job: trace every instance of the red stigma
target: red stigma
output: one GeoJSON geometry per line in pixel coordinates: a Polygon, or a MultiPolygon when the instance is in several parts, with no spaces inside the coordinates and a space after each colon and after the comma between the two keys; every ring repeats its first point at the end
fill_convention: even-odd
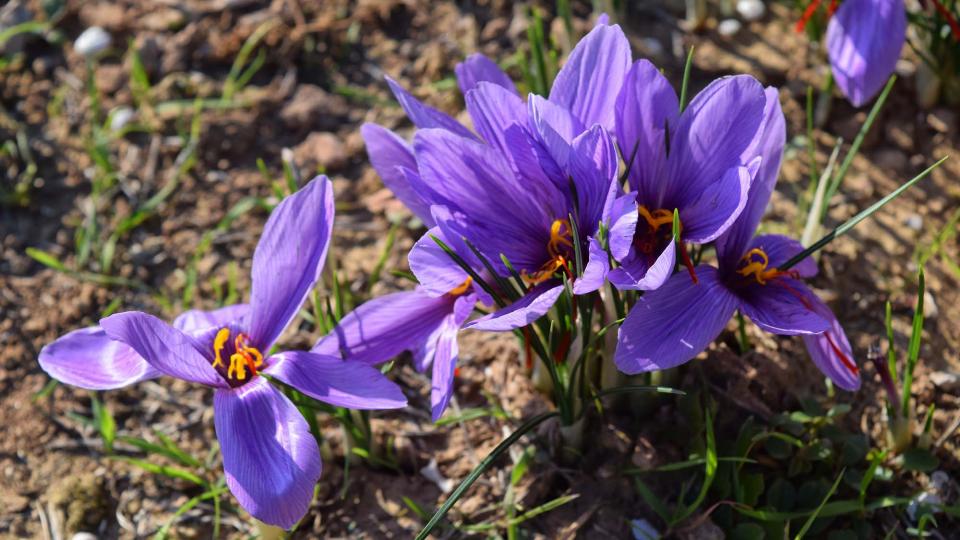
{"type": "Polygon", "coordinates": [[[851,359],[841,351],[831,336],[829,331],[823,333],[824,334],[833,351],[840,359],[843,364],[848,370],[852,374],[855,376],[859,376],[859,369],[851,359]]]}
{"type": "Polygon", "coordinates": [[[699,282],[698,278],[695,271],[695,268],[687,250],[686,244],[681,241],[679,244],[679,249],[681,256],[683,264],[687,269],[689,273],[694,284],[698,284],[699,282]]]}
{"type": "Polygon", "coordinates": [[[938,13],[947,20],[947,24],[950,26],[952,35],[956,41],[960,41],[960,25],[955,18],[942,4],[939,0],[932,0],[933,5],[938,13]]]}

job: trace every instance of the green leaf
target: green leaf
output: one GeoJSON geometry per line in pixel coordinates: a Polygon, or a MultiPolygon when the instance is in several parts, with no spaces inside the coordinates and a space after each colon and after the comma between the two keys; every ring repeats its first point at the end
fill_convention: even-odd
{"type": "Polygon", "coordinates": [[[450,496],[431,518],[430,520],[418,534],[416,540],[424,540],[455,503],[462,497],[465,492],[496,459],[525,434],[546,420],[559,415],[557,411],[542,414],[526,422],[494,448],[467,476],[450,495],[450,496]]]}
{"type": "Polygon", "coordinates": [[[92,409],[94,421],[103,440],[105,449],[109,453],[113,451],[113,444],[116,434],[116,424],[114,418],[110,412],[95,395],[92,398],[92,409]]]}
{"type": "Polygon", "coordinates": [[[912,448],[907,450],[902,454],[903,460],[903,468],[906,470],[922,472],[929,472],[935,469],[939,465],[939,460],[930,451],[919,448],[912,448]]]}
{"type": "Polygon", "coordinates": [[[819,505],[813,513],[809,517],[795,537],[795,540],[801,540],[806,534],[811,527],[818,516],[823,510],[826,504],[836,491],[844,475],[845,471],[841,471],[834,482],[832,486],[819,505]]]}
{"type": "Polygon", "coordinates": [[[559,497],[532,509],[512,519],[508,522],[508,526],[516,526],[523,522],[545,513],[553,510],[574,500],[579,497],[579,494],[572,494],[559,497]]]}
{"type": "Polygon", "coordinates": [[[151,473],[166,476],[171,478],[183,480],[202,486],[206,486],[209,484],[200,477],[189,471],[175,467],[158,465],[148,461],[136,458],[125,456],[108,456],[113,459],[131,464],[151,473]]]}
{"type": "Polygon", "coordinates": [[[910,418],[910,407],[912,391],[913,374],[919,358],[919,353],[922,337],[924,318],[925,279],[923,270],[921,267],[918,278],[918,290],[913,319],[911,336],[909,341],[907,362],[903,373],[902,406],[901,413],[904,418],[910,418]]]}
{"type": "Polygon", "coordinates": [[[740,523],[734,528],[729,537],[732,540],[763,540],[766,536],[763,527],[755,523],[740,523]]]}
{"type": "Polygon", "coordinates": [[[50,268],[63,272],[70,272],[63,263],[53,255],[45,251],[32,247],[28,247],[25,251],[28,256],[38,262],[50,268]]]}
{"type": "Polygon", "coordinates": [[[464,422],[486,417],[491,416],[491,410],[484,408],[468,408],[466,409],[462,409],[460,415],[447,415],[443,417],[435,422],[435,426],[442,426],[464,422]]]}
{"type": "Polygon", "coordinates": [[[681,112],[686,108],[687,102],[689,81],[691,73],[692,63],[695,48],[691,46],[688,52],[684,68],[684,71],[681,86],[679,105],[679,109],[681,112]]]}

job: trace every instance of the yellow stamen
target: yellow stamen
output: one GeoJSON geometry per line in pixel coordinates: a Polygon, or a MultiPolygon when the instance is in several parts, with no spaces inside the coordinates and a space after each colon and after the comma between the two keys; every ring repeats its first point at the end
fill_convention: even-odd
{"type": "Polygon", "coordinates": [[[551,258],[538,269],[532,273],[522,270],[521,277],[530,284],[538,284],[550,278],[561,268],[567,268],[567,257],[574,246],[572,238],[572,228],[568,220],[558,219],[551,224],[550,237],[547,246],[547,251],[551,258]]]}
{"type": "Polygon", "coordinates": [[[228,328],[221,328],[215,336],[214,345],[215,359],[213,363],[213,367],[223,367],[223,362],[221,357],[221,353],[230,336],[230,332],[228,328]]]}
{"type": "Polygon", "coordinates": [[[770,280],[775,278],[785,273],[775,268],[768,270],[769,261],[769,257],[762,248],[753,248],[742,257],[740,263],[742,266],[738,268],[737,273],[745,277],[753,276],[759,284],[764,285],[770,280]],[[755,255],[759,260],[755,260],[755,255]]]}
{"type": "Polygon", "coordinates": [[[668,224],[672,225],[673,221],[673,212],[665,209],[658,209],[651,213],[644,205],[638,205],[638,212],[644,219],[652,230],[656,230],[663,226],[668,224]]]}
{"type": "Polygon", "coordinates": [[[472,277],[468,276],[463,283],[447,292],[448,294],[455,297],[465,294],[470,287],[472,283],[472,277]]]}

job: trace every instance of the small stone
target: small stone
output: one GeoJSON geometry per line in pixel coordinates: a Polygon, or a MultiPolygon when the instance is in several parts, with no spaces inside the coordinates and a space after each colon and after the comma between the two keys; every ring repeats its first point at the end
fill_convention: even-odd
{"type": "Polygon", "coordinates": [[[340,96],[330,94],[318,86],[307,84],[301,84],[297,88],[290,100],[282,109],[280,115],[285,125],[289,128],[294,130],[311,131],[335,128],[339,121],[339,114],[348,108],[344,99],[340,96]]]}
{"type": "Polygon", "coordinates": [[[938,307],[935,301],[933,294],[928,290],[924,294],[924,307],[923,305],[924,317],[927,319],[934,319],[938,316],[939,312],[938,307]]]}
{"type": "Polygon", "coordinates": [[[433,483],[444,493],[448,493],[453,489],[454,481],[443,476],[439,469],[435,458],[432,458],[426,467],[421,468],[420,474],[433,483]]]}
{"type": "Polygon", "coordinates": [[[951,392],[960,388],[960,374],[944,371],[937,371],[930,373],[929,377],[934,386],[943,391],[951,392]]]}
{"type": "Polygon", "coordinates": [[[110,129],[113,131],[118,131],[120,130],[132,121],[135,115],[135,111],[131,108],[126,106],[121,106],[113,110],[110,119],[110,129]]]}
{"type": "Polygon", "coordinates": [[[142,28],[159,32],[174,30],[182,27],[186,20],[185,16],[180,10],[169,8],[149,13],[140,18],[138,25],[142,28]]]}
{"type": "Polygon", "coordinates": [[[74,49],[80,54],[89,58],[94,56],[108,48],[112,41],[110,36],[106,31],[99,27],[93,26],[84,31],[74,42],[74,49]]]}
{"type": "Polygon", "coordinates": [[[910,214],[905,221],[906,226],[911,229],[915,231],[921,231],[923,227],[923,218],[918,214],[910,214]]]}
{"type": "Polygon", "coordinates": [[[760,0],[739,0],[737,3],[736,8],[741,17],[747,21],[752,21],[760,19],[765,13],[765,8],[764,3],[760,0]]]}
{"type": "Polygon", "coordinates": [[[876,153],[875,162],[877,166],[885,170],[898,171],[906,167],[908,163],[908,156],[903,152],[894,148],[883,148],[876,153]]]}
{"type": "Polygon", "coordinates": [[[662,537],[659,532],[650,522],[644,519],[635,519],[630,521],[632,535],[635,540],[658,540],[662,537]]]}
{"type": "Polygon", "coordinates": [[[656,57],[661,57],[664,53],[664,47],[659,39],[652,37],[645,37],[640,40],[640,46],[649,56],[656,57]]]}
{"type": "Polygon", "coordinates": [[[935,130],[942,133],[948,133],[953,125],[954,127],[957,121],[956,114],[952,111],[942,108],[938,108],[928,114],[927,119],[928,124],[935,130]]]}
{"type": "Polygon", "coordinates": [[[76,532],[71,538],[71,540],[98,540],[98,537],[91,533],[87,532],[76,532]]]}
{"type": "Polygon", "coordinates": [[[335,134],[327,132],[310,133],[305,141],[294,148],[294,154],[297,163],[304,167],[315,165],[319,166],[328,171],[342,167],[347,161],[347,156],[344,145],[335,134]]]}
{"type": "Polygon", "coordinates": [[[730,37],[738,33],[742,29],[742,24],[737,19],[727,19],[720,22],[717,28],[717,31],[721,36],[730,37]]]}

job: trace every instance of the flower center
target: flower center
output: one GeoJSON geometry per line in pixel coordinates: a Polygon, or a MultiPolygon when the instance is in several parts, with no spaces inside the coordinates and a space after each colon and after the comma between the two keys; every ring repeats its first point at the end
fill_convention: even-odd
{"type": "Polygon", "coordinates": [[[797,278],[796,271],[782,271],[776,268],[768,268],[769,264],[769,257],[762,248],[753,248],[744,255],[739,262],[736,271],[738,274],[747,278],[753,277],[760,285],[766,285],[768,281],[781,276],[786,275],[797,278]]]}
{"type": "MultiPolygon", "coordinates": [[[[668,245],[674,241],[673,234],[673,223],[674,211],[662,208],[651,212],[645,205],[638,205],[638,212],[643,221],[638,220],[634,237],[634,245],[637,251],[645,257],[648,265],[653,265],[659,255],[668,245]]],[[[693,263],[687,251],[685,243],[678,242],[679,251],[682,259],[682,263],[687,269],[694,283],[698,282],[693,263]]],[[[682,222],[678,221],[679,232],[683,230],[682,222]]]]}
{"type": "Polygon", "coordinates": [[[466,293],[470,288],[472,284],[472,277],[468,276],[463,283],[454,288],[450,290],[447,294],[453,297],[457,297],[462,295],[466,293]]]}
{"type": "Polygon", "coordinates": [[[567,219],[557,219],[551,225],[550,238],[547,244],[547,251],[550,258],[536,271],[529,273],[525,270],[521,270],[521,277],[530,284],[538,284],[551,278],[558,270],[563,269],[570,275],[569,261],[573,252],[572,227],[567,219]]]}
{"type": "Polygon", "coordinates": [[[215,357],[212,366],[217,369],[231,384],[242,383],[248,379],[248,369],[250,378],[257,376],[257,369],[263,365],[263,355],[259,350],[249,344],[249,337],[244,333],[238,332],[232,342],[230,340],[231,332],[229,328],[225,327],[219,330],[215,336],[213,348],[215,357]],[[230,364],[224,365],[224,357],[228,358],[230,364]]]}

